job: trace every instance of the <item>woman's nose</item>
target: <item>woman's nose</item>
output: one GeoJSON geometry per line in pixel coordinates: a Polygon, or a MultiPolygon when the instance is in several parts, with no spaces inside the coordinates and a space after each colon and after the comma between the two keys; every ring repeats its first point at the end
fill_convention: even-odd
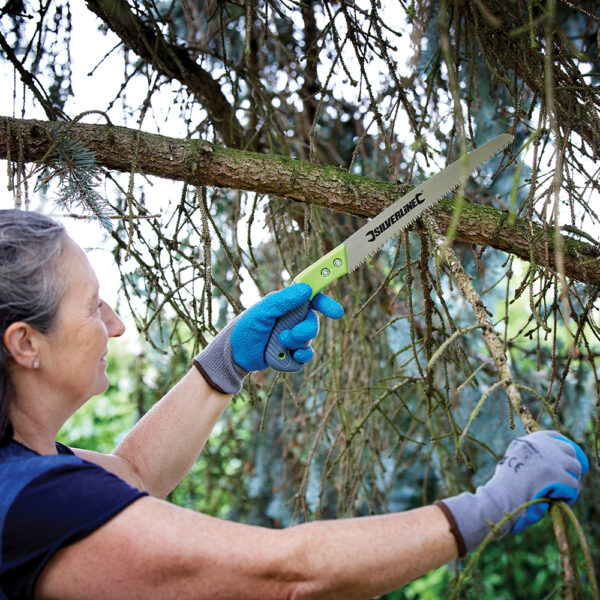
{"type": "Polygon", "coordinates": [[[106,325],[109,337],[120,337],[125,331],[125,326],[114,310],[104,301],[102,303],[102,317],[106,325]]]}

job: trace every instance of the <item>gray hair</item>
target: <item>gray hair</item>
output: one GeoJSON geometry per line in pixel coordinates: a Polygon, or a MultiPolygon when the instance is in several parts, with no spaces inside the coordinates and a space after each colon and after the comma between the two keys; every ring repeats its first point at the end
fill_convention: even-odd
{"type": "MultiPolygon", "coordinates": [[[[7,329],[13,323],[19,321],[25,322],[42,333],[46,333],[52,329],[65,288],[63,280],[57,276],[58,260],[67,236],[65,227],[41,213],[9,209],[0,211],[0,335],[2,340],[7,329]]],[[[5,445],[12,439],[13,432],[9,416],[9,412],[12,388],[10,382],[7,362],[9,355],[2,341],[0,348],[0,446],[5,445]]]]}

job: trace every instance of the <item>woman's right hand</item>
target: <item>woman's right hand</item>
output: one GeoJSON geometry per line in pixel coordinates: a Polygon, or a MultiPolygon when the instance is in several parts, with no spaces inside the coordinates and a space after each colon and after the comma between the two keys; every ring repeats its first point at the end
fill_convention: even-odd
{"type": "MultiPolygon", "coordinates": [[[[260,301],[242,313],[226,326],[194,360],[194,364],[201,372],[210,385],[222,393],[233,394],[240,391],[244,377],[251,371],[263,370],[268,366],[265,360],[265,351],[278,318],[308,302],[312,294],[312,290],[308,284],[298,283],[268,295],[260,301]]],[[[300,363],[305,363],[313,359],[314,353],[309,343],[318,334],[319,324],[315,309],[329,318],[338,319],[343,316],[343,308],[334,300],[319,292],[310,302],[306,318],[291,329],[283,331],[279,337],[279,342],[292,353],[295,360],[300,363]]]]}

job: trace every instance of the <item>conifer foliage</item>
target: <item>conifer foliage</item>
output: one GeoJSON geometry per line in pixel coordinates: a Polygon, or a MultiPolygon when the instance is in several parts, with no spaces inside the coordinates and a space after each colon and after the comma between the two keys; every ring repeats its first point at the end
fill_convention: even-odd
{"type": "Polygon", "coordinates": [[[559,505],[536,531],[491,546],[452,573],[429,580],[440,596],[598,598],[600,450],[600,228],[598,168],[600,149],[600,7],[595,0],[441,0],[355,0],[170,0],[0,1],[0,39],[3,93],[13,104],[0,118],[0,158],[5,160],[14,204],[35,208],[38,196],[55,198],[63,212],[101,221],[122,276],[122,295],[150,349],[135,359],[135,409],[139,415],[189,366],[190,357],[254,297],[278,289],[407,190],[499,132],[513,133],[516,142],[365,265],[327,290],[346,307],[343,322],[325,323],[315,343],[316,359],[297,376],[264,371],[250,377],[189,479],[172,495],[174,501],[216,514],[279,526],[301,520],[405,509],[480,483],[512,436],[542,427],[559,429],[579,442],[594,462],[575,512],[559,505]],[[86,85],[99,86],[97,104],[80,102],[82,68],[86,85]],[[89,39],[84,56],[73,51],[75,33],[84,28],[89,39]],[[537,578],[522,577],[533,568],[537,578]],[[503,564],[501,582],[494,575],[503,564]]]}

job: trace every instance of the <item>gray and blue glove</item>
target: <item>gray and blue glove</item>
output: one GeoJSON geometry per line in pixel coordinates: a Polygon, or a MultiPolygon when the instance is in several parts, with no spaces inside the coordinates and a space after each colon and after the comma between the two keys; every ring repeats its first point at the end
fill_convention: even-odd
{"type": "MultiPolygon", "coordinates": [[[[543,430],[512,440],[505,455],[498,463],[494,475],[485,485],[478,487],[475,494],[465,492],[453,497],[435,502],[447,516],[458,545],[460,557],[477,547],[490,532],[490,523],[495,524],[527,502],[540,498],[562,500],[571,505],[577,499],[580,477],[590,469],[588,459],[578,445],[555,431],[543,430]]],[[[528,506],[502,525],[496,537],[509,533],[517,533],[536,523],[544,516],[549,506],[546,501],[528,506]]]]}
{"type": "Polygon", "coordinates": [[[280,344],[291,352],[295,361],[304,364],[313,358],[314,352],[308,343],[318,334],[319,322],[315,310],[332,319],[340,319],[344,314],[343,308],[334,300],[319,292],[311,301],[312,289],[307,283],[298,283],[276,292],[271,293],[230,322],[192,361],[213,388],[222,393],[235,394],[241,390],[243,380],[250,371],[264,370],[268,366],[265,360],[265,351],[277,319],[308,302],[310,309],[304,319],[290,329],[283,330],[278,337],[280,344]]]}

